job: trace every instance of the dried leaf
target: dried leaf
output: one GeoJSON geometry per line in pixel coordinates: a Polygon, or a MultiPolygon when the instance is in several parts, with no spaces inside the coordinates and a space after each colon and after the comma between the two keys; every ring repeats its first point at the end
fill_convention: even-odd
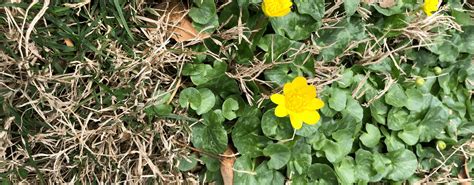
{"type": "Polygon", "coordinates": [[[196,40],[202,40],[210,37],[209,34],[203,32],[201,33],[194,28],[190,19],[186,16],[187,12],[184,6],[181,2],[175,2],[166,2],[158,5],[158,9],[161,9],[160,15],[166,16],[164,20],[168,21],[168,25],[171,25],[167,29],[168,34],[170,34],[172,38],[178,42],[182,42],[196,40]]]}
{"type": "Polygon", "coordinates": [[[228,146],[226,150],[221,157],[221,164],[220,169],[224,184],[225,185],[232,185],[233,183],[233,166],[236,159],[234,155],[234,152],[230,146],[228,146]]]}
{"type": "Polygon", "coordinates": [[[383,8],[388,8],[392,7],[396,5],[396,1],[394,0],[382,0],[380,1],[379,2],[379,6],[383,8]]]}
{"type": "Polygon", "coordinates": [[[74,47],[74,45],[72,40],[68,38],[66,38],[65,37],[64,42],[66,45],[66,46],[70,47],[74,47]]]}

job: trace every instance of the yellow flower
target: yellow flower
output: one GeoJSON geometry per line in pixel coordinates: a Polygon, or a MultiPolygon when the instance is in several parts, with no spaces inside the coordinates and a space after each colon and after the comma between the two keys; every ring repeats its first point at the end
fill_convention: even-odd
{"type": "Polygon", "coordinates": [[[316,98],[316,89],[313,85],[308,85],[306,79],[303,77],[297,77],[291,82],[285,84],[283,90],[283,94],[274,94],[270,96],[271,101],[278,105],[275,110],[275,115],[278,117],[284,117],[289,115],[291,124],[294,129],[300,129],[303,122],[310,125],[315,124],[319,121],[321,115],[316,111],[324,106],[324,102],[320,99],[316,98]]]}
{"type": "Polygon", "coordinates": [[[292,4],[291,0],[263,0],[262,7],[262,9],[265,15],[269,17],[279,17],[284,16],[291,12],[291,8],[293,4],[292,4]]]}
{"type": "Polygon", "coordinates": [[[439,6],[441,2],[442,1],[436,0],[425,0],[423,6],[423,11],[429,16],[431,16],[433,12],[436,12],[437,11],[439,6]]]}

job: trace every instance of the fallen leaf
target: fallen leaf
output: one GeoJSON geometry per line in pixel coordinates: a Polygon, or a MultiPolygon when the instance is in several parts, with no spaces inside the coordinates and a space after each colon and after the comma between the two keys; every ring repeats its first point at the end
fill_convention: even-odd
{"type": "Polygon", "coordinates": [[[396,5],[396,1],[394,0],[382,0],[380,1],[379,2],[379,6],[383,8],[388,8],[392,7],[396,5]]]}
{"type": "Polygon", "coordinates": [[[226,150],[221,156],[221,164],[220,169],[224,184],[225,185],[232,185],[233,183],[233,166],[236,159],[234,155],[234,152],[230,146],[228,146],[226,150]]]}
{"type": "Polygon", "coordinates": [[[64,42],[66,45],[66,46],[70,47],[74,47],[74,45],[72,40],[68,38],[66,38],[65,37],[64,42]]]}
{"type": "Polygon", "coordinates": [[[159,13],[164,16],[164,20],[168,21],[169,28],[168,26],[167,32],[172,38],[178,42],[182,42],[196,40],[202,40],[210,37],[210,34],[202,32],[201,33],[194,28],[191,21],[187,15],[187,11],[182,3],[183,2],[170,1],[172,2],[165,2],[158,5],[159,13]]]}

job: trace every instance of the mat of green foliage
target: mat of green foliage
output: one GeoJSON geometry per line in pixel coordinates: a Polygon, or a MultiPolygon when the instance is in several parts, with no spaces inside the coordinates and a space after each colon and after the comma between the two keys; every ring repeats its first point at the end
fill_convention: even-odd
{"type": "Polygon", "coordinates": [[[222,184],[230,178],[236,184],[366,184],[376,182],[400,184],[405,183],[469,183],[474,175],[473,145],[474,121],[474,32],[473,5],[462,1],[450,0],[443,2],[435,14],[428,16],[420,9],[424,2],[417,0],[397,0],[390,6],[368,1],[355,1],[294,0],[291,14],[270,18],[262,13],[260,0],[236,0],[232,1],[196,0],[184,3],[197,30],[211,34],[210,38],[190,43],[176,43],[167,34],[165,21],[154,8],[157,2],[106,0],[66,6],[63,1],[51,1],[45,9],[42,3],[1,3],[0,8],[0,122],[4,125],[0,133],[0,179],[7,184],[24,181],[46,183],[50,182],[161,183],[197,182],[222,184]],[[319,123],[294,131],[288,118],[276,118],[269,96],[282,90],[283,85],[298,76],[304,76],[317,87],[318,95],[325,103],[319,123]],[[236,161],[231,165],[233,177],[221,172],[221,161],[233,157],[236,161]],[[71,39],[75,46],[67,47],[63,39],[71,39]],[[231,157],[222,154],[227,150],[234,153],[231,157]],[[147,28],[157,28],[158,32],[152,32],[147,28]]]}

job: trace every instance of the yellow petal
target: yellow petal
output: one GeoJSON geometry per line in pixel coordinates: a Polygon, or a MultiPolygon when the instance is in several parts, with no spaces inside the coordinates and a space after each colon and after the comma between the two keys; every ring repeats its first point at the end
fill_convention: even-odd
{"type": "Polygon", "coordinates": [[[290,121],[293,128],[297,130],[301,128],[302,127],[302,123],[303,121],[298,114],[294,114],[290,115],[290,121]]]}
{"type": "Polygon", "coordinates": [[[316,90],[315,86],[311,85],[306,85],[308,86],[304,87],[303,92],[304,90],[303,94],[304,93],[306,97],[314,98],[316,95],[316,90]]]}
{"type": "Polygon", "coordinates": [[[308,112],[303,112],[301,117],[302,117],[303,122],[310,125],[316,124],[320,119],[320,116],[318,112],[316,111],[306,111],[308,112]]]}
{"type": "Polygon", "coordinates": [[[283,88],[283,94],[288,94],[293,91],[295,90],[294,85],[290,82],[291,83],[286,83],[283,88]]]}
{"type": "Polygon", "coordinates": [[[272,102],[278,105],[284,104],[285,102],[285,97],[281,94],[272,94],[270,98],[272,102]]]}
{"type": "Polygon", "coordinates": [[[293,86],[296,88],[301,88],[307,86],[307,82],[305,78],[300,76],[296,77],[292,82],[293,86]]]}
{"type": "Polygon", "coordinates": [[[284,117],[288,115],[288,112],[285,106],[284,105],[280,105],[276,107],[275,110],[275,115],[278,117],[284,117]]]}
{"type": "Polygon", "coordinates": [[[306,110],[313,110],[322,109],[320,108],[324,107],[324,103],[321,99],[315,98],[313,98],[313,100],[312,98],[308,104],[307,103],[306,110]]]}
{"type": "Polygon", "coordinates": [[[432,14],[432,12],[436,12],[438,9],[440,5],[440,1],[438,0],[425,0],[423,6],[423,11],[429,16],[433,15],[432,14]]]}

